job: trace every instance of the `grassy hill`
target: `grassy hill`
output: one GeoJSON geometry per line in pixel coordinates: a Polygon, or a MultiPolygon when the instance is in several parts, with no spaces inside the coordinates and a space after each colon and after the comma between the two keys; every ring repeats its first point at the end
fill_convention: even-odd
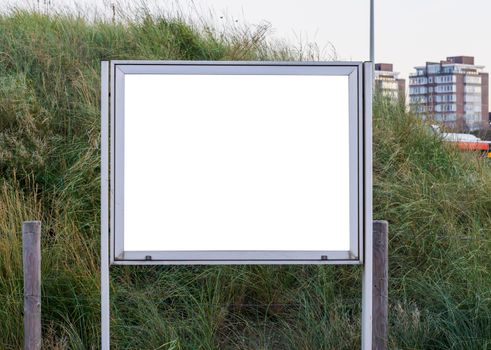
{"type": "MultiPolygon", "coordinates": [[[[19,349],[22,345],[22,277],[21,224],[23,220],[39,219],[43,221],[42,252],[42,300],[44,349],[97,349],[99,340],[99,61],[112,59],[260,60],[267,59],[303,59],[302,53],[266,43],[263,29],[222,34],[175,19],[144,16],[127,23],[88,22],[83,18],[69,15],[45,16],[28,12],[14,12],[0,15],[0,349],[19,349]]],[[[471,154],[462,154],[445,144],[402,107],[377,97],[374,108],[374,217],[390,221],[390,297],[390,349],[489,349],[491,345],[491,169],[490,163],[471,154]]],[[[112,268],[112,332],[115,349],[357,349],[360,339],[360,267],[327,266],[119,267],[112,268]]]]}

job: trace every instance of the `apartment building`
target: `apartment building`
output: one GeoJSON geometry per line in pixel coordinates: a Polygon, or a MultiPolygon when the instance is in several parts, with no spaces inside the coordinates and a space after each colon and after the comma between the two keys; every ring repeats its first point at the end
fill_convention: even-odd
{"type": "Polygon", "coordinates": [[[399,73],[393,71],[393,65],[388,63],[376,63],[374,75],[375,79],[375,89],[384,95],[392,98],[396,100],[400,100],[404,101],[405,97],[405,79],[399,79],[399,73]]]}
{"type": "Polygon", "coordinates": [[[428,62],[423,66],[417,66],[415,73],[410,74],[409,81],[409,102],[411,110],[419,115],[424,119],[430,119],[444,124],[453,129],[471,131],[489,127],[488,116],[489,111],[488,100],[489,78],[488,73],[483,72],[484,66],[474,65],[474,57],[468,56],[454,56],[438,62],[428,62]]]}

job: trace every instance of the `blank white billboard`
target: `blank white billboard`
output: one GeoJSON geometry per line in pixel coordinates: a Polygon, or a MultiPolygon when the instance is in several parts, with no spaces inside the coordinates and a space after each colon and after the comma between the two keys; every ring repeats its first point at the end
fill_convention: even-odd
{"type": "Polygon", "coordinates": [[[133,64],[114,66],[113,152],[112,165],[113,260],[133,261],[213,260],[217,261],[340,260],[359,260],[360,192],[359,95],[358,70],[351,67],[299,66],[244,66],[234,69],[233,65],[196,66],[142,65],[133,64]]]}

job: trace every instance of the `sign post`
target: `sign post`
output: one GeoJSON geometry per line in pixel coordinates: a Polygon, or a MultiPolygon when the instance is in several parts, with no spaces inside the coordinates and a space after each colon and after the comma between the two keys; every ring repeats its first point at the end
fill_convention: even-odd
{"type": "Polygon", "coordinates": [[[373,77],[373,64],[371,64],[371,69],[367,69],[365,82],[366,96],[364,103],[366,112],[364,133],[366,147],[365,162],[366,171],[364,175],[365,186],[365,238],[364,243],[365,259],[363,264],[362,281],[362,338],[361,350],[372,350],[372,340],[373,290],[373,232],[372,201],[372,115],[373,77]]]}
{"type": "Polygon", "coordinates": [[[109,264],[109,212],[108,208],[109,196],[109,62],[103,61],[101,64],[101,349],[110,350],[110,287],[109,264]]]}
{"type": "Polygon", "coordinates": [[[109,349],[109,265],[267,264],[346,264],[363,266],[362,306],[362,349],[372,349],[372,229],[371,138],[372,62],[258,62],[112,61],[101,63],[101,128],[101,301],[102,349],[109,349]],[[155,217],[162,219],[158,229],[151,225],[155,217]]]}

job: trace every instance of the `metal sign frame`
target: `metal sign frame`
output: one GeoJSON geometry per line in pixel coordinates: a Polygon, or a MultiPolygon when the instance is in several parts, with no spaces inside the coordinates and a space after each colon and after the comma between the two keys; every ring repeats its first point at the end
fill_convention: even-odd
{"type": "Polygon", "coordinates": [[[362,263],[363,255],[362,251],[364,226],[362,221],[365,215],[364,202],[364,185],[363,180],[365,176],[364,159],[365,146],[362,138],[364,114],[363,101],[365,88],[363,83],[364,71],[363,63],[359,62],[256,62],[142,61],[111,61],[110,68],[111,103],[110,122],[110,140],[116,140],[110,144],[109,167],[111,175],[109,212],[110,216],[110,264],[142,265],[183,264],[356,264],[362,263]],[[124,97],[125,77],[129,74],[239,75],[304,75],[327,76],[347,76],[349,84],[349,151],[350,177],[349,181],[350,215],[349,250],[345,251],[215,251],[210,250],[194,251],[124,251],[124,158],[125,141],[124,136],[125,120],[124,97]]]}
{"type": "Polygon", "coordinates": [[[109,265],[151,265],[233,264],[363,264],[362,309],[362,349],[371,348],[372,289],[372,181],[371,176],[372,164],[371,135],[373,72],[373,62],[232,62],[134,61],[103,61],[101,65],[101,309],[102,349],[109,349],[109,265]],[[117,130],[121,125],[121,110],[115,95],[124,93],[124,74],[137,74],[168,73],[169,71],[190,74],[199,74],[205,71],[209,74],[226,74],[230,72],[242,74],[250,74],[345,75],[349,77],[350,99],[350,167],[356,166],[355,178],[350,179],[350,209],[350,222],[352,228],[350,234],[350,250],[346,252],[307,251],[301,252],[282,251],[208,252],[204,251],[180,252],[125,252],[122,248],[122,235],[120,217],[122,208],[121,183],[116,177],[118,169],[124,158],[120,148],[123,141],[117,130]]]}

